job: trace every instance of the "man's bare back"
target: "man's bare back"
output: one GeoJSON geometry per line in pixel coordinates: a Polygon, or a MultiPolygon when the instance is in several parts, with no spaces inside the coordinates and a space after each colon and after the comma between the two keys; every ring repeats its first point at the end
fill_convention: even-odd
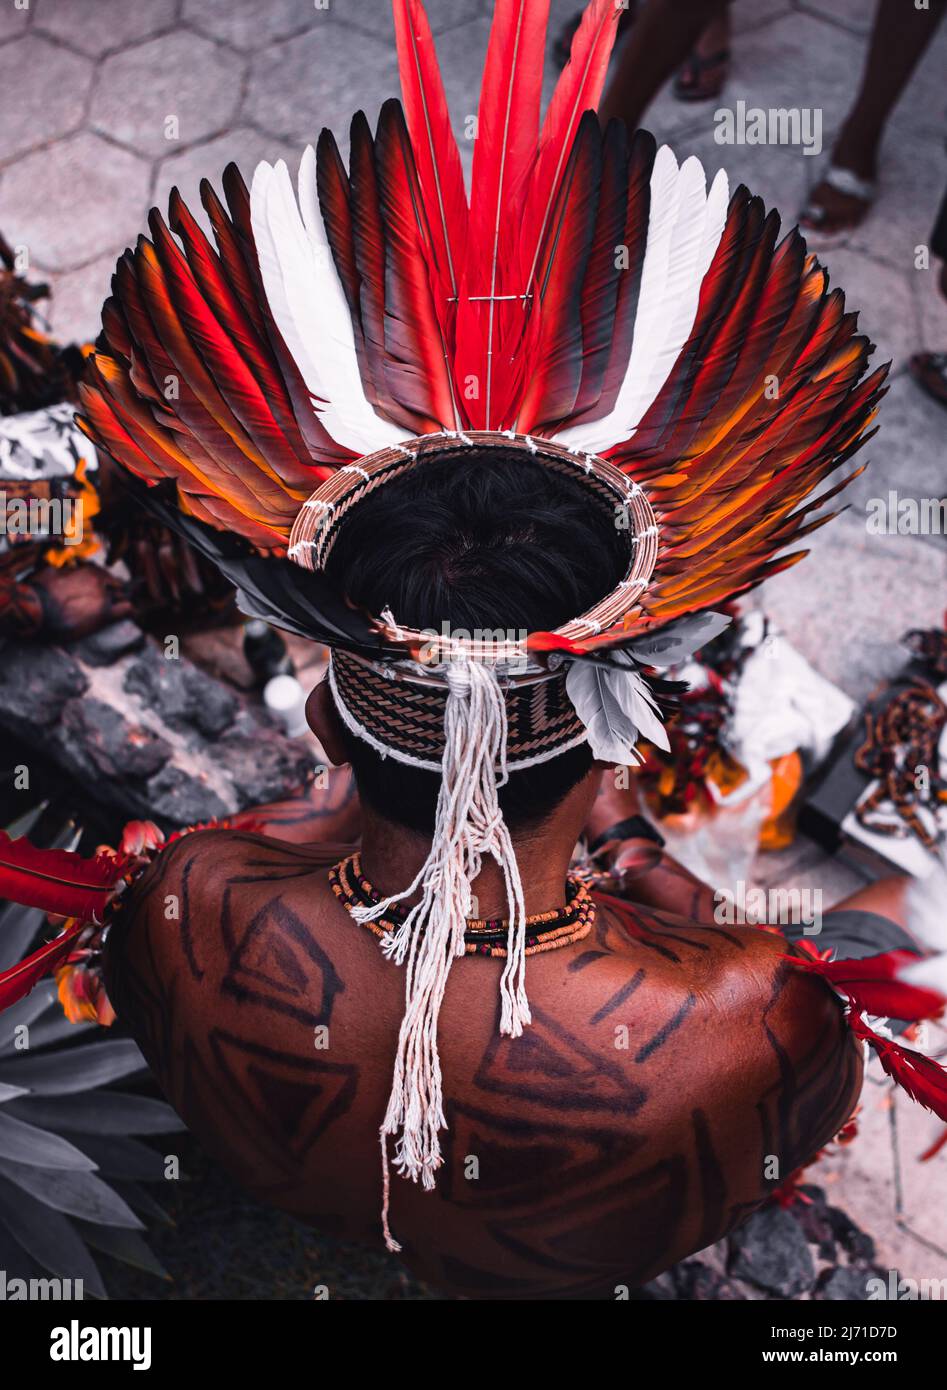
{"type": "MultiPolygon", "coordinates": [[[[532,1024],[518,1040],[497,1035],[498,960],[466,957],[454,963],[438,1024],[446,1111],[445,1164],[432,1194],[392,1175],[391,1223],[411,1271],[447,1292],[472,1297],[614,1297],[616,1286],[636,1287],[676,1261],[719,1238],[838,1130],[853,1108],[861,1083],[861,1057],[832,995],[821,982],[791,968],[783,939],[757,929],[701,926],[635,906],[635,936],[612,909],[601,909],[589,938],[527,962],[532,1024]]],[[[253,1194],[337,1236],[380,1242],[380,1125],[385,1109],[404,998],[404,976],[332,896],[325,869],[339,856],[324,845],[292,845],[239,832],[211,831],[186,836],[156,861],[114,926],[109,949],[109,991],[120,1017],[136,1037],[167,1095],[208,1151],[253,1194]]]]}

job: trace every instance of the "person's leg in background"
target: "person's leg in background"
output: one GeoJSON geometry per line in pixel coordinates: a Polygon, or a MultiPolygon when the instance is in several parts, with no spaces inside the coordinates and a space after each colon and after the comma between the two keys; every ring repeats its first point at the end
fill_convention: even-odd
{"type": "Polygon", "coordinates": [[[799,219],[802,226],[828,234],[850,229],[862,222],[874,197],[878,155],[885,127],[916,66],[932,40],[947,9],[947,0],[931,0],[928,9],[919,9],[904,0],[879,0],[859,91],[833,147],[829,169],[814,189],[799,219]]]}
{"type": "MultiPolygon", "coordinates": [[[[618,55],[615,68],[599,112],[603,127],[614,117],[625,121],[630,131],[637,129],[644,113],[654,97],[667,80],[686,60],[710,25],[727,24],[727,0],[649,0],[637,14],[626,42],[618,55]]],[[[711,29],[707,41],[720,50],[719,31],[711,29]]]]}
{"type": "MultiPolygon", "coordinates": [[[[947,407],[947,350],[939,352],[923,352],[915,354],[910,360],[909,367],[910,373],[921,388],[941,405],[947,407]]],[[[934,257],[939,258],[941,262],[938,281],[939,290],[943,299],[947,302],[947,190],[945,193],[930,241],[930,250],[934,257]]]]}

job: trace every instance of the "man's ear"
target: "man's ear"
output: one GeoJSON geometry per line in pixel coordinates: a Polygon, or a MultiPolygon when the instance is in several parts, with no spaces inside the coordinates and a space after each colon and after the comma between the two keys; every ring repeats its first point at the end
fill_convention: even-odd
{"type": "Polygon", "coordinates": [[[334,704],[327,678],[322,680],[313,690],[308,698],[306,706],[306,717],[311,730],[319,740],[328,759],[337,766],[347,763],[348,759],[343,726],[334,704]]]}

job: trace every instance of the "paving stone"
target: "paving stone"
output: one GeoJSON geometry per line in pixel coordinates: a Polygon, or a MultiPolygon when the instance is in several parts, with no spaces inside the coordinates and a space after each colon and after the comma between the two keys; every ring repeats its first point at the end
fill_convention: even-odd
{"type": "Polygon", "coordinates": [[[33,12],[28,8],[17,8],[11,0],[7,0],[0,8],[0,42],[22,35],[30,21],[33,12]]]}
{"type": "Polygon", "coordinates": [[[820,673],[861,702],[881,678],[893,675],[904,663],[905,655],[899,641],[908,628],[942,625],[947,578],[947,545],[933,545],[908,536],[867,537],[863,518],[846,513],[808,539],[809,558],[765,584],[751,598],[752,607],[760,606],[820,673]]]}
{"type": "Polygon", "coordinates": [[[128,146],[156,157],[166,156],[178,148],[227,128],[239,106],[244,65],[240,56],[200,36],[182,29],[110,56],[101,65],[89,117],[94,127],[128,146]],[[168,124],[176,117],[176,128],[168,124]]]}
{"type": "Polygon", "coordinates": [[[867,35],[871,29],[874,7],[865,0],[797,0],[799,10],[842,26],[854,34],[867,35]]]}
{"type": "Polygon", "coordinates": [[[0,160],[6,160],[45,143],[78,127],[83,117],[86,99],[94,70],[88,59],[70,52],[39,34],[30,33],[0,48],[0,90],[3,94],[3,119],[0,123],[0,160]]]}
{"type": "MultiPolygon", "coordinates": [[[[858,519],[864,528],[869,547],[883,549],[888,537],[875,535],[868,528],[869,517],[877,524],[879,500],[887,506],[889,490],[895,490],[898,499],[939,499],[947,495],[943,462],[943,447],[947,423],[943,408],[924,394],[909,375],[902,373],[893,382],[878,414],[879,433],[866,447],[865,454],[872,462],[863,475],[854,481],[843,499],[850,504],[850,517],[858,519]]],[[[941,530],[933,535],[915,539],[947,552],[947,539],[941,530]]]]}
{"type": "MultiPolygon", "coordinates": [[[[53,273],[48,276],[51,294],[46,310],[53,334],[62,343],[93,341],[100,331],[102,304],[111,291],[111,280],[119,254],[125,248],[118,246],[86,265],[73,271],[53,273]]],[[[134,229],[129,221],[128,239],[130,245],[134,240],[138,230],[145,230],[145,201],[140,208],[140,227],[134,229]]]]}
{"type": "Polygon", "coordinates": [[[348,131],[352,114],[358,108],[364,109],[373,126],[382,101],[399,93],[395,54],[389,44],[364,38],[353,42],[353,31],[326,18],[299,38],[269,46],[254,58],[243,116],[264,131],[289,140],[314,143],[323,127],[333,128],[341,144],[348,131]]]}
{"type": "Polygon", "coordinates": [[[32,0],[35,13],[35,26],[74,48],[95,57],[128,44],[148,37],[169,25],[176,19],[176,0],[149,0],[142,5],[125,0],[54,0],[32,0]]]}
{"type": "Polygon", "coordinates": [[[84,132],[55,143],[48,151],[31,153],[3,173],[4,204],[9,210],[4,230],[8,237],[28,246],[32,263],[45,269],[66,270],[89,262],[106,250],[133,241],[142,226],[150,176],[148,165],[134,154],[122,150],[92,134],[84,132]]]}
{"type": "Polygon", "coordinates": [[[303,141],[286,142],[247,127],[237,127],[212,140],[198,144],[163,161],[159,167],[152,202],[166,214],[169,194],[173,186],[177,186],[190,210],[209,234],[211,225],[200,202],[199,187],[201,179],[206,177],[219,192],[221,188],[221,174],[229,162],[236,162],[249,187],[255,166],[264,159],[271,163],[281,158],[287,160],[294,181],[303,147],[303,141]]]}
{"type": "Polygon", "coordinates": [[[758,28],[792,11],[792,0],[733,0],[730,10],[731,33],[737,35],[752,29],[758,28]]]}
{"type": "Polygon", "coordinates": [[[830,286],[840,286],[845,292],[847,307],[859,310],[859,329],[877,345],[871,364],[877,365],[891,359],[895,371],[917,350],[920,338],[920,323],[916,314],[911,279],[915,272],[882,265],[850,247],[820,247],[818,256],[830,272],[830,286]]]}
{"type": "MultiPolygon", "coordinates": [[[[333,19],[393,43],[394,32],[391,1],[387,0],[329,0],[329,6],[333,19]]],[[[436,35],[490,12],[492,7],[477,0],[427,0],[425,7],[432,31],[436,35]]],[[[549,28],[550,43],[556,30],[551,21],[549,28]]],[[[573,10],[581,9],[581,0],[573,0],[573,10]]],[[[438,45],[439,55],[442,48],[438,45]]]]}
{"type": "MultiPolygon", "coordinates": [[[[182,19],[203,33],[246,51],[257,51],[270,43],[300,32],[325,18],[324,10],[336,14],[343,0],[319,0],[320,8],[314,0],[268,0],[262,5],[259,0],[184,0],[182,19]]],[[[355,1],[365,5],[365,0],[355,1]]]]}

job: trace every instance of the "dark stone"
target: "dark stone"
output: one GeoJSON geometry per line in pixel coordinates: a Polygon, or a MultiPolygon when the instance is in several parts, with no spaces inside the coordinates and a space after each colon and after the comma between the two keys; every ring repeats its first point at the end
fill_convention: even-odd
{"type": "Polygon", "coordinates": [[[63,746],[63,755],[80,773],[104,776],[115,780],[134,779],[145,780],[159,770],[172,755],[172,749],[165,741],[148,729],[130,725],[115,708],[97,699],[75,700],[65,708],[57,739],[63,746]]]}
{"type": "Polygon", "coordinates": [[[28,737],[41,727],[48,727],[58,721],[67,702],[85,692],[88,682],[77,662],[61,648],[38,644],[20,645],[9,643],[0,652],[0,719],[28,737]]]}
{"type": "Polygon", "coordinates": [[[230,810],[212,789],[177,766],[168,765],[148,783],[147,794],[151,815],[157,819],[170,822],[178,826],[188,826],[218,819],[227,815],[230,810]]]}
{"type": "Polygon", "coordinates": [[[110,625],[87,637],[71,645],[69,649],[86,665],[94,667],[111,666],[123,655],[141,646],[144,641],[144,634],[132,620],[124,620],[110,625]]]}
{"type": "Polygon", "coordinates": [[[162,720],[176,730],[196,729],[206,737],[214,738],[233,723],[239,707],[237,697],[224,686],[201,672],[184,659],[167,660],[156,644],[150,642],[140,658],[131,664],[125,674],[123,685],[125,690],[138,696],[162,720]]]}
{"type": "Polygon", "coordinates": [[[838,1242],[854,1261],[869,1262],[874,1260],[876,1253],[875,1243],[872,1237],[858,1227],[844,1211],[836,1207],[829,1206],[826,1210],[831,1227],[838,1242]]]}
{"type": "Polygon", "coordinates": [[[215,767],[232,782],[240,800],[241,808],[284,798],[304,784],[315,762],[314,750],[302,742],[289,739],[271,728],[261,725],[252,733],[230,733],[218,740],[213,749],[215,767]]]}
{"type": "Polygon", "coordinates": [[[815,1186],[806,1185],[799,1188],[800,1199],[793,1208],[793,1213],[809,1243],[817,1247],[819,1258],[835,1263],[837,1247],[828,1213],[824,1192],[815,1186]]]}
{"type": "Polygon", "coordinates": [[[814,1297],[821,1300],[850,1301],[868,1301],[867,1281],[869,1274],[865,1269],[852,1267],[837,1267],[823,1271],[818,1280],[814,1293],[814,1297]]]}
{"type": "Polygon", "coordinates": [[[774,1205],[757,1212],[731,1234],[729,1273],[779,1297],[794,1297],[810,1289],[815,1281],[815,1269],[807,1241],[800,1225],[788,1211],[774,1205]]]}
{"type": "Polygon", "coordinates": [[[724,1275],[719,1271],[699,1260],[691,1259],[676,1266],[673,1271],[675,1284],[677,1291],[677,1298],[683,1301],[736,1301],[745,1300],[746,1296],[724,1275]]]}

